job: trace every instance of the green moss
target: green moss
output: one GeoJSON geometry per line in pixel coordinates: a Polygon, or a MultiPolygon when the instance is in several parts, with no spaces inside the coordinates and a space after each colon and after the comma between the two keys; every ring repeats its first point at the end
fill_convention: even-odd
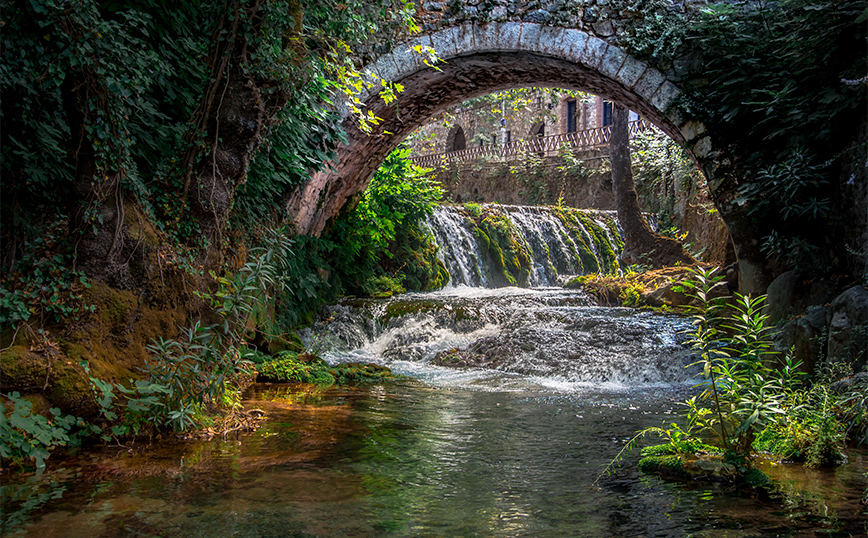
{"type": "Polygon", "coordinates": [[[61,350],[72,360],[77,363],[88,358],[89,354],[86,348],[81,345],[69,342],[66,342],[61,345],[61,350]]]}
{"type": "Polygon", "coordinates": [[[84,303],[94,305],[99,316],[106,325],[114,327],[128,324],[127,316],[135,309],[137,302],[135,295],[130,292],[112,288],[104,283],[95,282],[83,292],[84,303]]]}
{"type": "Polygon", "coordinates": [[[329,371],[339,385],[355,385],[378,381],[394,376],[389,368],[374,364],[350,363],[336,365],[329,371]]]}
{"type": "Polygon", "coordinates": [[[13,390],[20,390],[26,387],[37,386],[41,387],[45,380],[46,370],[47,365],[45,360],[39,360],[38,356],[30,354],[28,345],[21,346],[17,345],[0,352],[0,381],[6,391],[13,390]]]}
{"type": "Polygon", "coordinates": [[[290,352],[282,352],[272,360],[257,365],[257,381],[309,383],[321,386],[358,384],[380,380],[393,376],[391,369],[373,364],[350,363],[342,364],[332,367],[319,357],[309,354],[297,354],[290,352]]]}
{"type": "Polygon", "coordinates": [[[581,289],[584,285],[587,280],[586,275],[580,275],[582,276],[577,276],[571,279],[563,285],[564,287],[570,289],[581,289]]]}
{"type": "Polygon", "coordinates": [[[565,227],[572,232],[573,243],[577,249],[576,253],[582,264],[582,272],[586,274],[600,272],[600,267],[599,262],[591,247],[593,239],[578,219],[576,215],[582,215],[577,210],[560,212],[561,219],[565,227]]]}
{"type": "Polygon", "coordinates": [[[506,216],[498,215],[489,215],[480,222],[476,235],[481,252],[487,252],[495,272],[493,279],[496,284],[505,284],[517,286],[526,286],[530,275],[531,259],[528,246],[519,241],[511,222],[506,216]],[[487,251],[481,248],[487,244],[487,251]]]}
{"type": "Polygon", "coordinates": [[[608,230],[611,241],[619,251],[623,250],[625,244],[623,239],[618,228],[618,225],[616,221],[613,217],[607,215],[602,218],[608,230]]]}
{"type": "Polygon", "coordinates": [[[477,241],[477,244],[481,252],[487,252],[489,248],[491,242],[489,236],[482,229],[475,225],[474,226],[474,235],[477,241]]]}
{"type": "MultiPolygon", "coordinates": [[[[448,272],[442,262],[437,257],[437,246],[433,237],[416,224],[404,228],[394,241],[390,245],[390,258],[381,261],[381,268],[387,274],[392,275],[393,280],[399,281],[403,288],[420,291],[429,291],[439,289],[446,285],[449,279],[448,272]]],[[[393,289],[391,293],[400,293],[393,289]]]]}
{"type": "Polygon", "coordinates": [[[8,327],[0,333],[0,347],[4,348],[9,348],[13,346],[29,346],[29,342],[25,336],[25,332],[21,330],[15,330],[11,327],[8,327]]]}
{"type": "Polygon", "coordinates": [[[743,476],[744,480],[746,484],[751,487],[757,487],[765,485],[770,481],[769,477],[762,471],[756,468],[750,468],[743,476]]]}
{"type": "Polygon", "coordinates": [[[667,443],[645,447],[641,451],[641,456],[645,457],[656,456],[684,454],[696,454],[702,452],[712,454],[720,454],[721,452],[718,448],[713,446],[704,444],[700,441],[695,439],[684,441],[679,441],[672,443],[667,443]]]}
{"type": "Polygon", "coordinates": [[[387,304],[383,315],[380,321],[384,323],[396,317],[402,317],[408,315],[414,315],[423,312],[433,311],[442,307],[439,303],[428,300],[419,301],[407,300],[393,300],[387,304]]]}
{"type": "Polygon", "coordinates": [[[641,472],[671,478],[691,480],[720,481],[745,484],[750,487],[758,487],[768,483],[768,477],[761,471],[751,466],[743,456],[732,453],[723,453],[716,447],[706,445],[695,439],[681,442],[667,443],[643,448],[641,452],[642,457],[637,465],[641,472]]]}
{"type": "Polygon", "coordinates": [[[679,477],[684,475],[684,463],[679,455],[662,455],[660,456],[648,456],[641,458],[638,464],[638,468],[641,472],[649,474],[661,474],[667,476],[679,477]]]}
{"type": "Polygon", "coordinates": [[[83,374],[70,369],[58,372],[49,389],[48,399],[64,411],[75,415],[88,417],[98,414],[98,407],[90,384],[83,374]]]}
{"type": "Polygon", "coordinates": [[[616,255],[605,229],[589,216],[581,212],[577,211],[573,213],[590,236],[596,250],[600,272],[607,274],[613,274],[618,272],[619,266],[616,255]]]}

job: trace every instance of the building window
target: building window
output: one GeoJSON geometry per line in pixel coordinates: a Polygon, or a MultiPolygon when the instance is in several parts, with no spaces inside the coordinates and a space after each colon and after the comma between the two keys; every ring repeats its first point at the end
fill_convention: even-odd
{"type": "Polygon", "coordinates": [[[569,133],[573,132],[577,132],[577,111],[577,100],[573,99],[567,101],[567,118],[566,131],[569,133]]]}
{"type": "Polygon", "coordinates": [[[602,108],[602,125],[603,127],[611,125],[613,122],[613,106],[612,102],[608,101],[604,101],[602,108]]]}

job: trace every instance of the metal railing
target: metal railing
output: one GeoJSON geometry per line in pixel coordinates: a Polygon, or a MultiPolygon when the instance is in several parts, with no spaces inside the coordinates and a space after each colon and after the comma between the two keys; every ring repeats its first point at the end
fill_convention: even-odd
{"type": "MultiPolygon", "coordinates": [[[[534,137],[513,141],[506,144],[496,144],[481,146],[443,153],[418,156],[412,158],[414,165],[426,167],[441,166],[466,161],[484,159],[513,160],[519,159],[531,154],[542,156],[558,155],[560,151],[564,148],[574,151],[583,151],[608,147],[609,139],[611,132],[611,126],[540,137],[534,137]]],[[[630,123],[628,129],[631,137],[640,132],[653,128],[651,124],[642,119],[630,123]]]]}

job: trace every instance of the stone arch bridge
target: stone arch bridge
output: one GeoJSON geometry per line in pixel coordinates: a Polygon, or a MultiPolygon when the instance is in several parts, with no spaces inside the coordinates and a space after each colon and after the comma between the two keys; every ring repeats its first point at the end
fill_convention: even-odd
{"type": "MultiPolygon", "coordinates": [[[[769,280],[763,269],[767,258],[759,250],[757,239],[744,225],[737,206],[732,202],[737,184],[733,161],[703,124],[685,115],[673,106],[682,92],[677,71],[662,72],[629,54],[616,40],[635,15],[613,7],[622,3],[603,0],[557,2],[548,10],[532,9],[532,4],[496,0],[492,3],[471,5],[479,0],[463,2],[451,2],[448,8],[434,1],[424,2],[422,14],[425,32],[372,59],[363,70],[369,75],[404,86],[396,101],[386,105],[375,91],[360,96],[364,105],[383,121],[369,134],[362,133],[346,112],[344,122],[349,142],[338,150],[337,159],[328,170],[316,174],[292,194],[286,204],[299,234],[319,234],[344,205],[365,189],[377,167],[397,144],[432,116],[463,100],[500,90],[522,86],[547,86],[582,90],[602,96],[637,112],[684,146],[705,173],[716,206],[729,228],[737,252],[743,293],[764,289],[769,280]],[[425,57],[414,52],[417,47],[433,47],[442,61],[436,70],[425,63],[425,57]]],[[[672,9],[691,9],[695,1],[672,2],[672,9]]]]}

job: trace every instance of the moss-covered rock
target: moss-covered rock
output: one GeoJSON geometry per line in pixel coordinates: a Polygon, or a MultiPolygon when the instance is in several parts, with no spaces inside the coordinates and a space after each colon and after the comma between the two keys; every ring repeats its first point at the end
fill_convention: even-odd
{"type": "Polygon", "coordinates": [[[298,354],[286,351],[279,354],[271,360],[266,361],[256,365],[257,375],[257,381],[262,382],[308,383],[322,386],[359,384],[381,380],[387,378],[394,377],[390,369],[374,364],[349,363],[332,366],[318,356],[306,353],[298,354]]]}
{"type": "Polygon", "coordinates": [[[680,308],[689,305],[691,300],[682,288],[682,282],[691,276],[690,267],[678,267],[666,268],[639,273],[631,273],[621,276],[593,274],[578,276],[565,283],[565,287],[573,289],[582,289],[602,305],[646,306],[653,307],[680,308]]]}
{"type": "Polygon", "coordinates": [[[678,447],[668,443],[642,449],[642,457],[637,465],[641,472],[671,479],[739,484],[755,487],[765,485],[769,479],[762,471],[754,467],[740,455],[720,452],[717,448],[697,443],[684,443],[678,447]]]}
{"type": "Polygon", "coordinates": [[[400,279],[403,287],[410,290],[421,291],[429,291],[439,289],[446,285],[449,280],[449,273],[442,261],[437,258],[437,246],[432,236],[417,224],[405,228],[390,245],[389,250],[391,257],[381,262],[383,271],[400,279]]]}
{"type": "Polygon", "coordinates": [[[488,208],[488,213],[476,224],[477,228],[474,232],[480,253],[488,257],[494,274],[489,275],[495,286],[527,286],[530,274],[532,259],[528,246],[520,240],[510,220],[506,215],[495,213],[495,209],[488,208]]]}

